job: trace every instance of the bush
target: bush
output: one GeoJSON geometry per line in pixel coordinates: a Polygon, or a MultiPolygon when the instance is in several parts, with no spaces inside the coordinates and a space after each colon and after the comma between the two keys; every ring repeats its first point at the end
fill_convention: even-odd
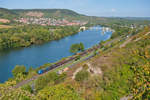
{"type": "Polygon", "coordinates": [[[66,74],[64,74],[58,75],[57,73],[53,72],[49,72],[49,73],[45,75],[38,78],[35,82],[35,88],[37,91],[42,89],[50,83],[51,84],[52,82],[52,85],[57,84],[61,82],[63,82],[66,77],[66,74]]]}
{"type": "Polygon", "coordinates": [[[29,85],[24,85],[26,86],[22,87],[22,89],[27,91],[31,93],[33,93],[32,87],[29,85]]]}
{"type": "Polygon", "coordinates": [[[81,82],[88,79],[89,75],[89,72],[84,70],[82,70],[78,72],[75,77],[75,80],[81,82]]]}
{"type": "Polygon", "coordinates": [[[87,64],[84,64],[83,67],[83,69],[87,70],[89,67],[87,64]]]}
{"type": "Polygon", "coordinates": [[[82,99],[81,99],[77,93],[71,85],[68,85],[60,84],[55,86],[49,87],[47,87],[42,90],[39,92],[37,98],[38,96],[37,100],[84,100],[82,99]]]}
{"type": "Polygon", "coordinates": [[[14,69],[12,71],[13,76],[16,77],[17,75],[17,74],[21,73],[22,74],[26,72],[26,68],[27,67],[23,66],[16,65],[14,69]]]}

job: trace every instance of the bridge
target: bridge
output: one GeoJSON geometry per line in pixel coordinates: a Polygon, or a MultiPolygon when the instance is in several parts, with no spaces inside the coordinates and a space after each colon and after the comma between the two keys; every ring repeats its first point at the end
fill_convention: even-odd
{"type": "Polygon", "coordinates": [[[84,26],[80,27],[79,31],[83,30],[83,31],[87,29],[85,28],[87,27],[84,26]]]}

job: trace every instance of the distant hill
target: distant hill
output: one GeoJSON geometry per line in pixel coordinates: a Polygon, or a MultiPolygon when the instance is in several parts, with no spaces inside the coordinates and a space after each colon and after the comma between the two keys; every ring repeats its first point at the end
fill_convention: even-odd
{"type": "Polygon", "coordinates": [[[125,19],[134,20],[150,20],[150,17],[125,17],[125,19]]]}
{"type": "Polygon", "coordinates": [[[9,19],[13,19],[11,18],[17,17],[17,14],[14,12],[10,10],[4,8],[0,8],[0,18],[9,19]]]}
{"type": "Polygon", "coordinates": [[[87,16],[85,15],[80,14],[75,12],[71,10],[65,9],[10,9],[0,8],[0,18],[10,19],[20,17],[44,17],[59,18],[65,18],[69,20],[86,20],[87,18],[87,16]]]}
{"type": "Polygon", "coordinates": [[[22,14],[30,12],[40,12],[44,13],[44,16],[46,17],[50,17],[54,16],[52,17],[60,16],[58,17],[69,16],[79,16],[81,15],[71,10],[65,9],[15,9],[11,11],[15,12],[19,14],[22,14]]]}
{"type": "Polygon", "coordinates": [[[150,19],[149,17],[143,18],[145,17],[122,17],[124,18],[120,17],[100,17],[92,16],[88,16],[81,14],[78,13],[71,10],[65,9],[10,9],[0,8],[0,18],[4,19],[8,19],[10,20],[14,18],[23,17],[39,17],[37,18],[44,17],[49,17],[58,19],[63,18],[67,19],[68,20],[73,20],[88,21],[89,23],[96,24],[96,25],[99,24],[103,25],[112,24],[122,24],[120,23],[129,24],[135,23],[142,24],[144,23],[148,24],[150,23],[150,19]],[[146,20],[148,21],[145,21],[146,20]]]}
{"type": "Polygon", "coordinates": [[[65,9],[15,9],[11,10],[11,11],[18,14],[19,16],[28,17],[32,16],[33,17],[45,17],[60,18],[64,18],[72,20],[73,19],[80,19],[87,16],[80,14],[79,14],[71,10],[65,9]]]}

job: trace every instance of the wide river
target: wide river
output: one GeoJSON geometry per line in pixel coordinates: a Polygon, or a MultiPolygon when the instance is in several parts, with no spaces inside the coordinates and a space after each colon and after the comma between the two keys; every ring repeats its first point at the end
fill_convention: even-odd
{"type": "Polygon", "coordinates": [[[11,72],[15,65],[25,65],[27,69],[31,66],[34,68],[36,68],[46,63],[51,63],[59,60],[64,57],[70,56],[72,55],[69,51],[71,45],[75,43],[80,43],[81,41],[84,45],[86,49],[91,47],[94,45],[99,43],[100,41],[109,39],[111,36],[112,32],[106,32],[104,35],[102,32],[101,27],[92,27],[92,29],[86,30],[75,35],[66,37],[60,40],[56,41],[49,42],[41,45],[33,45],[29,47],[19,49],[15,49],[7,50],[0,52],[0,83],[2,83],[9,79],[8,78],[12,77],[12,73],[11,72]]]}

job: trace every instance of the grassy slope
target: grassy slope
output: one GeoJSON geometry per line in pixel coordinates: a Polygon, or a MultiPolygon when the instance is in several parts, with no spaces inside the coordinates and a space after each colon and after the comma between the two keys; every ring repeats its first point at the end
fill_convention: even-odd
{"type": "MultiPolygon", "coordinates": [[[[77,91],[82,90],[81,96],[82,96],[88,100],[113,100],[118,99],[126,95],[134,94],[132,95],[136,98],[143,99],[149,98],[147,96],[150,96],[147,91],[149,91],[145,89],[144,91],[138,89],[139,87],[146,88],[149,86],[148,83],[144,85],[146,87],[142,87],[142,86],[145,82],[139,80],[143,80],[148,81],[147,78],[149,76],[150,68],[148,67],[145,68],[146,70],[143,70],[143,73],[148,73],[147,75],[142,75],[144,74],[139,73],[138,68],[142,68],[146,63],[149,67],[150,65],[149,63],[148,65],[149,59],[144,56],[147,54],[143,53],[150,47],[150,34],[147,34],[147,31],[138,34],[132,37],[129,38],[133,39],[124,47],[120,49],[120,45],[126,41],[126,40],[121,43],[116,41],[115,42],[117,43],[111,43],[114,44],[107,47],[108,49],[102,52],[91,60],[85,62],[81,62],[83,63],[78,65],[73,69],[68,72],[68,76],[72,76],[72,73],[77,69],[75,68],[80,67],[85,63],[91,63],[92,66],[100,68],[102,70],[102,74],[100,77],[95,76],[90,78],[86,81],[82,83],[79,83],[75,81],[70,81],[66,83],[71,83],[79,90],[77,91]],[[132,80],[137,78],[136,74],[138,74],[140,79],[138,80],[132,80]],[[77,87],[76,86],[76,84],[78,84],[81,86],[77,87]],[[139,37],[141,39],[137,41],[136,41],[139,37]],[[141,96],[146,94],[143,93],[148,93],[144,96],[141,96]],[[132,52],[136,51],[136,53],[132,52]],[[139,92],[135,92],[135,90],[137,91],[139,92]]],[[[150,52],[149,53],[148,51],[147,56],[148,57],[150,56],[150,52]]]]}

